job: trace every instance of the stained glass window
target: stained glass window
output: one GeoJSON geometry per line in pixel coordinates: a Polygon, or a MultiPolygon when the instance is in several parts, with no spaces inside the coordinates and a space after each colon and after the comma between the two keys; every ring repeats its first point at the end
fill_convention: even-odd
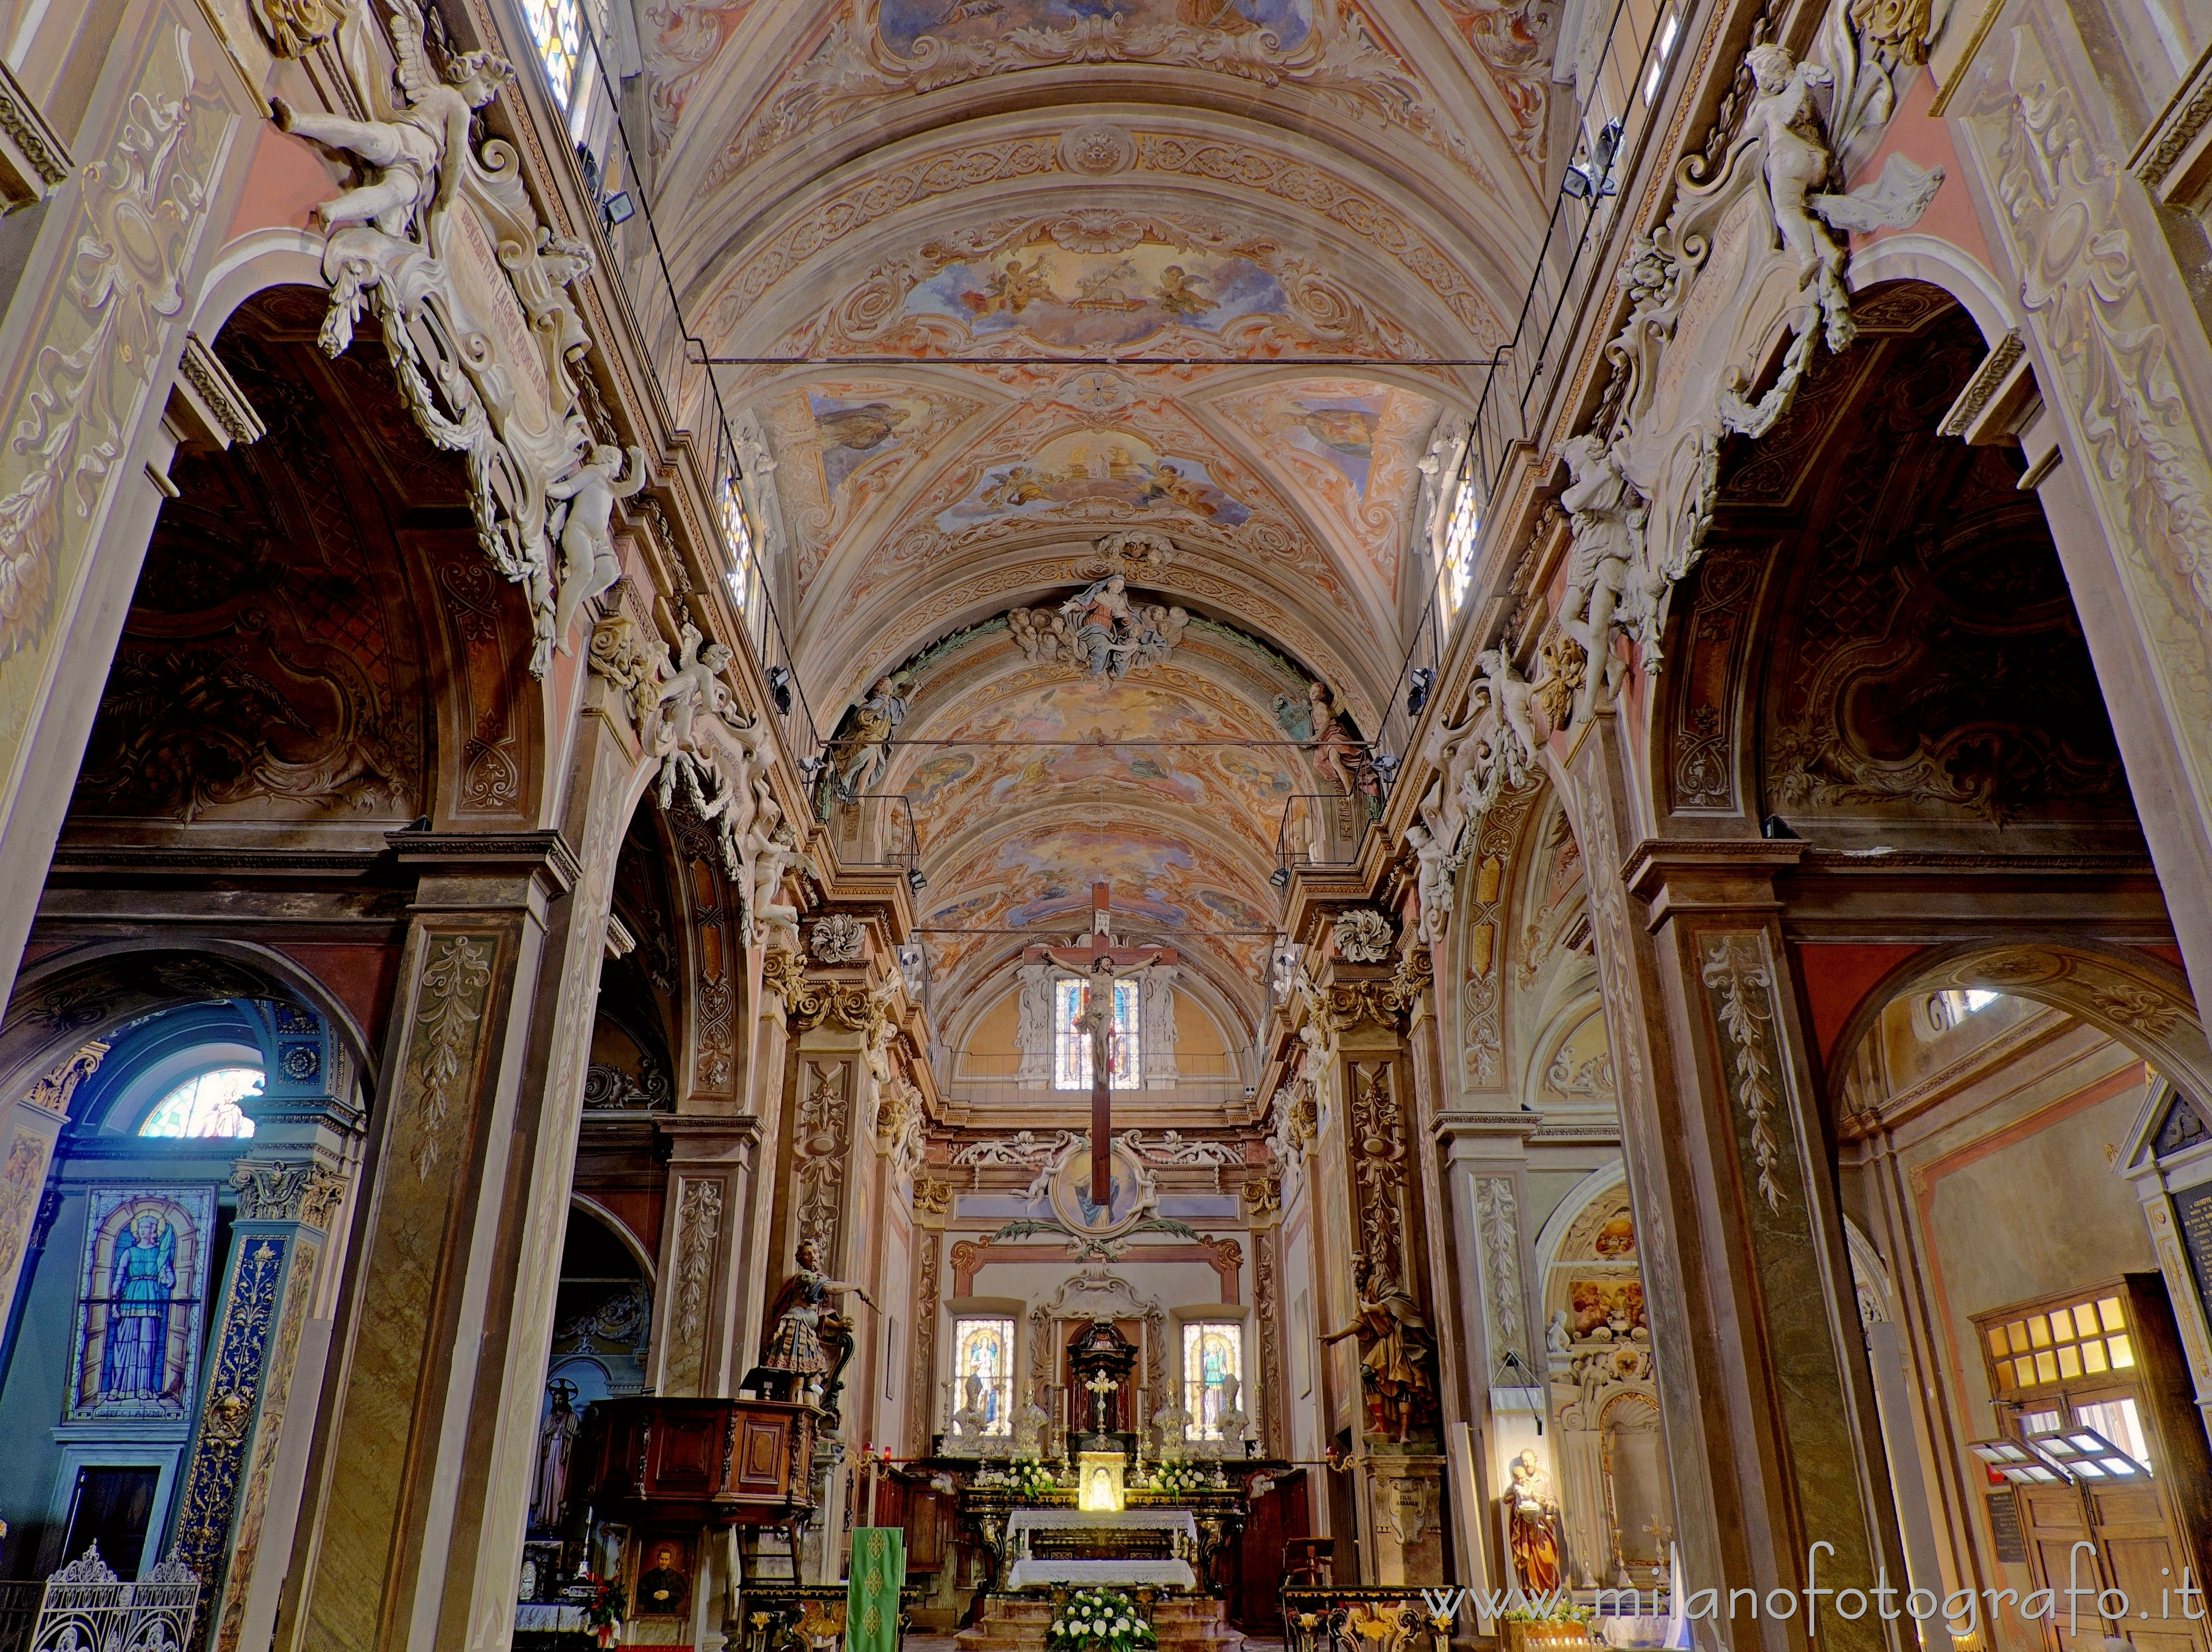
{"type": "Polygon", "coordinates": [[[578,0],[522,0],[523,11],[552,93],[564,111],[570,106],[578,76],[582,49],[581,9],[578,0]]]}
{"type": "Polygon", "coordinates": [[[1456,614],[1464,603],[1471,581],[1474,554],[1480,524],[1480,513],[1475,482],[1471,477],[1460,481],[1448,527],[1444,567],[1442,571],[1447,617],[1456,614]]]}
{"type": "Polygon", "coordinates": [[[960,1318],[954,1321],[954,1407],[957,1412],[975,1404],[983,1413],[983,1434],[1002,1436],[1011,1432],[1015,1321],[1007,1318],[960,1318]]]}
{"type": "MultiPolygon", "coordinates": [[[[1079,978],[1068,977],[1054,983],[1054,1089],[1068,1090],[1089,1090],[1092,1081],[1091,1039],[1078,1024],[1088,1000],[1089,984],[1079,978]]],[[[1118,1090],[1135,1089],[1140,1083],[1139,986],[1132,980],[1115,982],[1114,1024],[1110,1038],[1110,1087],[1118,1090]]]]}
{"type": "Polygon", "coordinates": [[[1185,1427],[1188,1440],[1218,1440],[1222,1438],[1221,1417],[1231,1408],[1249,1414],[1250,1408],[1243,1392],[1243,1326],[1237,1321],[1191,1321],[1183,1326],[1184,1406],[1189,1419],[1185,1427]]]}
{"type": "Polygon", "coordinates": [[[141,1137],[186,1138],[252,1138],[256,1127],[238,1105],[240,1098],[262,1093],[264,1075],[260,1069],[251,1067],[222,1067],[203,1072],[175,1086],[155,1105],[137,1130],[141,1137]]]}
{"type": "Polygon", "coordinates": [[[753,570],[753,541],[749,519],[737,481],[732,477],[723,481],[720,503],[724,538],[730,565],[726,577],[732,600],[742,612],[750,607],[753,570]]]}

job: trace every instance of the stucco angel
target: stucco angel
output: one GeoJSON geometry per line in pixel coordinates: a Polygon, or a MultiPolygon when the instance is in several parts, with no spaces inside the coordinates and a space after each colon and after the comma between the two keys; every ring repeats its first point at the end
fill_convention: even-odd
{"type": "Polygon", "coordinates": [[[640,447],[629,448],[629,477],[617,480],[623,467],[623,449],[596,444],[570,476],[547,487],[548,499],[565,502],[565,512],[555,524],[562,556],[554,629],[564,652],[574,653],[568,641],[569,629],[582,603],[609,590],[620,577],[622,568],[609,531],[614,501],[636,496],[647,481],[645,454],[640,447]]]}
{"type": "Polygon", "coordinates": [[[1573,479],[1559,501],[1570,517],[1574,537],[1559,621],[1560,629],[1581,646],[1588,660],[1578,718],[1610,704],[1626,673],[1626,664],[1611,647],[1616,616],[1634,564],[1641,554],[1647,513],[1644,500],[1625,475],[1607,442],[1592,432],[1570,439],[1559,450],[1573,479]]]}
{"type": "Polygon", "coordinates": [[[295,110],[280,99],[272,101],[272,113],[280,129],[353,154],[377,172],[374,179],[314,209],[327,227],[368,222],[389,237],[404,238],[422,207],[450,197],[458,176],[456,157],[465,156],[471,112],[489,102],[514,72],[511,63],[492,52],[467,52],[453,58],[442,80],[433,71],[425,46],[423,14],[415,0],[391,0],[392,35],[404,104],[389,121],[366,121],[318,112],[295,110]]]}
{"type": "Polygon", "coordinates": [[[1753,48],[1745,58],[1757,88],[1737,149],[1756,140],[1763,143],[1763,177],[1776,231],[1796,263],[1800,288],[1815,283],[1831,351],[1841,352],[1855,337],[1841,276],[1844,253],[1827,226],[1814,215],[1807,197],[1828,180],[1832,155],[1823,118],[1814,96],[1814,88],[1832,84],[1832,74],[1820,64],[1799,62],[1789,50],[1769,42],[1753,48]]]}
{"type": "Polygon", "coordinates": [[[1451,853],[1428,826],[1418,820],[1407,825],[1406,835],[1415,858],[1419,913],[1417,935],[1422,944],[1433,947],[1441,944],[1447,928],[1451,899],[1453,875],[1460,864],[1460,858],[1451,853]]]}

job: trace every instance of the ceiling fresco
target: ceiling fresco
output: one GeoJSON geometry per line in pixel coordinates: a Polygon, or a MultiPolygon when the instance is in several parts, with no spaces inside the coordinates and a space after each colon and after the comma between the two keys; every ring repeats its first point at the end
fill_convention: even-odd
{"type": "Polygon", "coordinates": [[[1395,689],[1407,623],[1427,593],[1421,461],[1476,404],[1485,359],[1505,340],[1556,193],[1545,169],[1553,0],[635,0],[653,126],[657,245],[733,416],[757,421],[769,452],[752,477],[780,555],[779,612],[809,704],[826,735],[871,682],[907,660],[908,716],[881,786],[910,799],[922,841],[934,977],[953,997],[993,987],[1022,937],[956,932],[1072,929],[1101,878],[1131,926],[1182,945],[1256,1022],[1270,933],[1277,912],[1268,878],[1285,799],[1322,782],[1277,714],[1326,679],[1352,720],[1370,722],[1395,689]],[[1129,535],[1158,547],[1129,576],[1132,600],[1182,616],[1175,647],[1118,677],[1014,646],[1006,614],[1057,604],[1109,571],[1106,547],[1129,535]]]}

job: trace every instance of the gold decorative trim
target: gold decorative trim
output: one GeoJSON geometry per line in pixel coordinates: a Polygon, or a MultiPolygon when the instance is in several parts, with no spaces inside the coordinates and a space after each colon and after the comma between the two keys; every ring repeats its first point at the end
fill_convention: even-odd
{"type": "Polygon", "coordinates": [[[208,344],[195,333],[188,332],[179,370],[212,418],[235,445],[252,445],[266,434],[266,428],[240,387],[208,344]]]}
{"type": "Polygon", "coordinates": [[[2159,193],[2173,167],[2212,118],[2212,47],[2208,47],[2155,121],[2151,124],[2130,164],[2136,175],[2154,195],[2159,193]]]}
{"type": "Polygon", "coordinates": [[[0,64],[0,135],[4,135],[4,147],[0,147],[0,193],[12,208],[30,204],[69,179],[76,166],[58,133],[46,122],[35,100],[3,63],[0,64]]]}

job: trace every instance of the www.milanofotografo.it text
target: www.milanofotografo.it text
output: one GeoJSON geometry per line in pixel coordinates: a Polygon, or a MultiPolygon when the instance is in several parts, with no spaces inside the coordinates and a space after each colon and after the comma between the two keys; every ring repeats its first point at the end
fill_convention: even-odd
{"type": "MultiPolygon", "coordinates": [[[[1668,1593],[1655,1588],[1647,1596],[1632,1588],[1599,1588],[1593,1601],[1596,1616],[1679,1617],[1691,1622],[1804,1618],[1808,1628],[1827,1613],[1853,1622],[1872,1614],[1889,1622],[1906,1618],[1923,1624],[1941,1618],[1954,1635],[1972,1634],[1988,1619],[2008,1612],[2025,1623],[2056,1623],[2066,1635],[2101,1635],[2132,1621],[2206,1619],[2206,1592],[2185,1565],[2161,1588],[2155,1605],[2097,1581],[2094,1544],[2081,1540],[2072,1545],[2068,1582],[2031,1590],[1961,1588],[1944,1594],[1926,1588],[1897,1588],[1882,1570],[1872,1588],[1834,1588],[1820,1582],[1819,1559],[1834,1547],[1824,1540],[1810,1546],[1805,1587],[1798,1589],[1686,1588],[1678,1612],[1668,1593]]],[[[1464,1609],[1483,1621],[1523,1614],[1542,1619],[1561,1615],[1575,1602],[1566,1588],[1531,1594],[1516,1588],[1503,1590],[1449,1588],[1421,1592],[1433,1622],[1453,1621],[1464,1609]]]]}

